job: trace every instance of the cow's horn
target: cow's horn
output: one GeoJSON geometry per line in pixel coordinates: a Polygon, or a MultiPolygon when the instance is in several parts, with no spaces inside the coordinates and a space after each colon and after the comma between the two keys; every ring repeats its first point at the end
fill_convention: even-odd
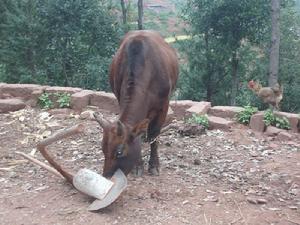
{"type": "Polygon", "coordinates": [[[102,117],[102,115],[98,112],[94,112],[93,115],[95,119],[103,129],[108,126],[109,122],[110,121],[108,121],[102,117]]]}

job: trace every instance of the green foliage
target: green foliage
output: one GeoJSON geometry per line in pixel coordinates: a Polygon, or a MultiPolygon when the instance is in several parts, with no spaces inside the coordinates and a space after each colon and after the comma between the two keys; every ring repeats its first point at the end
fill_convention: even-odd
{"type": "MultiPolygon", "coordinates": [[[[182,15],[185,20],[190,26],[187,31],[187,35],[193,36],[191,40],[182,41],[179,48],[183,63],[178,84],[179,99],[205,100],[211,101],[213,105],[227,105],[234,102],[238,105],[253,105],[264,111],[267,107],[247,86],[247,82],[252,79],[261,81],[263,86],[267,86],[269,61],[270,29],[271,22],[270,15],[270,0],[239,1],[219,0],[208,1],[204,0],[191,0],[186,2],[182,15]],[[233,61],[236,63],[234,67],[233,61]]],[[[291,112],[299,112],[300,84],[300,39],[299,31],[300,25],[300,17],[295,8],[293,0],[286,0],[281,2],[280,29],[281,33],[279,79],[284,88],[283,99],[281,103],[281,110],[291,112]]]]}
{"type": "Polygon", "coordinates": [[[60,108],[66,108],[70,107],[70,105],[71,95],[68,93],[56,93],[53,95],[57,97],[57,101],[56,101],[58,104],[60,108]]]}
{"type": "Polygon", "coordinates": [[[209,123],[208,119],[206,115],[201,115],[193,114],[192,117],[188,118],[187,121],[188,123],[192,123],[201,125],[206,129],[208,129],[209,125],[209,123]]]}
{"type": "Polygon", "coordinates": [[[250,120],[252,115],[256,113],[259,110],[255,107],[254,107],[247,105],[249,106],[245,106],[243,111],[239,112],[237,115],[237,120],[238,122],[246,125],[249,124],[250,120]]]}
{"type": "Polygon", "coordinates": [[[38,101],[39,104],[42,109],[49,109],[53,108],[54,105],[51,99],[50,98],[50,94],[48,93],[43,93],[43,94],[39,96],[38,101]]]}
{"type": "Polygon", "coordinates": [[[66,108],[70,107],[70,105],[71,95],[68,93],[60,93],[56,92],[58,93],[43,93],[43,94],[39,96],[38,101],[39,104],[42,109],[50,109],[55,107],[55,105],[56,105],[60,108],[66,108]],[[57,103],[57,104],[54,104],[54,102],[57,103]]]}
{"type": "MultiPolygon", "coordinates": [[[[29,83],[37,83],[62,86],[77,86],[85,88],[100,89],[101,80],[106,80],[110,60],[116,49],[120,35],[120,30],[117,22],[112,15],[111,7],[109,1],[87,0],[80,0],[76,1],[68,0],[55,0],[51,1],[33,0],[26,0],[22,1],[12,0],[5,0],[0,2],[1,13],[0,30],[0,65],[3,65],[5,76],[0,75],[0,81],[12,83],[26,82],[29,83]]],[[[102,91],[108,89],[107,82],[101,86],[102,91]]]]}
{"type": "Polygon", "coordinates": [[[280,118],[280,117],[274,115],[273,111],[269,109],[270,110],[266,110],[264,114],[264,121],[266,126],[271,126],[269,125],[275,126],[282,129],[290,129],[290,124],[287,118],[285,117],[280,118]]]}

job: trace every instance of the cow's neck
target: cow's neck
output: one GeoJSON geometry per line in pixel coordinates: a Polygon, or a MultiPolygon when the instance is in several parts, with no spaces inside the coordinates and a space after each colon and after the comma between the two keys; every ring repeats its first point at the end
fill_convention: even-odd
{"type": "Polygon", "coordinates": [[[124,100],[124,102],[121,102],[121,112],[119,120],[125,124],[130,126],[133,127],[147,117],[147,115],[148,107],[146,102],[144,96],[140,96],[137,98],[132,98],[129,100],[124,100]]]}

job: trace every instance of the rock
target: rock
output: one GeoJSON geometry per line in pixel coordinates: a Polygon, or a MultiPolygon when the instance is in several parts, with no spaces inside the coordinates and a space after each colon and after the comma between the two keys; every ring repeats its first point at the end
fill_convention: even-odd
{"type": "Polygon", "coordinates": [[[174,112],[175,117],[180,120],[183,119],[184,119],[184,117],[191,114],[192,113],[187,112],[186,110],[191,107],[192,107],[195,102],[194,102],[190,100],[177,100],[175,101],[170,101],[170,105],[172,109],[174,112]]]}
{"type": "Polygon", "coordinates": [[[171,102],[170,100],[170,105],[173,106],[180,106],[191,107],[194,103],[194,101],[190,100],[172,100],[171,102]]]}
{"type": "Polygon", "coordinates": [[[30,99],[26,102],[26,104],[31,106],[32,107],[37,107],[39,101],[39,97],[43,94],[43,90],[41,89],[39,90],[34,90],[31,95],[30,99]]]}
{"type": "Polygon", "coordinates": [[[47,87],[45,90],[46,93],[64,93],[73,94],[82,90],[81,88],[66,87],[62,87],[55,86],[51,87],[47,87]]]}
{"type": "Polygon", "coordinates": [[[85,90],[75,93],[71,96],[71,100],[70,104],[71,108],[77,111],[81,111],[84,108],[90,104],[90,99],[92,95],[94,92],[90,90],[85,90]]]}
{"type": "Polygon", "coordinates": [[[265,132],[266,135],[269,136],[275,136],[281,132],[282,130],[276,127],[272,126],[268,126],[265,132]]]}
{"type": "Polygon", "coordinates": [[[191,107],[187,109],[187,112],[199,114],[204,115],[202,114],[207,114],[207,113],[211,107],[211,103],[209,102],[202,101],[200,102],[195,102],[191,107]]]}
{"type": "Polygon", "coordinates": [[[282,131],[278,134],[277,139],[280,141],[288,141],[292,140],[293,136],[286,131],[282,131]]]}
{"type": "Polygon", "coordinates": [[[80,119],[95,120],[93,115],[94,111],[90,110],[87,110],[83,112],[80,114],[80,119]]]}
{"type": "Polygon", "coordinates": [[[4,113],[16,111],[21,109],[25,108],[26,105],[22,100],[14,98],[12,99],[0,99],[0,113],[4,113]]]}
{"type": "Polygon", "coordinates": [[[264,114],[263,112],[259,112],[251,116],[250,122],[249,125],[252,130],[259,132],[264,132],[265,128],[265,124],[263,120],[264,118],[264,114]]]}
{"type": "Polygon", "coordinates": [[[297,133],[298,131],[299,133],[299,129],[298,127],[300,123],[300,118],[298,114],[289,113],[285,112],[274,112],[275,115],[282,118],[282,117],[286,117],[289,120],[291,128],[292,131],[297,133]]]}
{"type": "Polygon", "coordinates": [[[118,103],[116,98],[115,98],[114,94],[110,93],[102,92],[95,92],[91,95],[90,104],[93,106],[97,106],[101,109],[105,109],[106,110],[114,113],[118,113],[119,111],[118,103]]]}
{"type": "Polygon", "coordinates": [[[223,118],[212,116],[208,116],[209,125],[209,129],[215,129],[226,130],[228,131],[234,123],[233,121],[230,121],[223,118]]]}
{"type": "Polygon", "coordinates": [[[5,97],[3,98],[8,98],[6,97],[10,96],[13,98],[20,98],[26,100],[32,99],[31,98],[31,96],[33,92],[37,90],[41,90],[45,89],[45,86],[43,86],[32,84],[8,84],[2,83],[0,87],[0,98],[5,97]]]}
{"type": "Polygon", "coordinates": [[[240,112],[244,110],[242,107],[228,106],[215,106],[209,109],[209,114],[210,114],[217,117],[228,118],[232,119],[240,112]]]}

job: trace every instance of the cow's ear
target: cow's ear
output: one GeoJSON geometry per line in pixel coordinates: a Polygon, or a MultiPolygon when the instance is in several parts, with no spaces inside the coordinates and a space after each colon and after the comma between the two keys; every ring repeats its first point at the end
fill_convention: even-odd
{"type": "Polygon", "coordinates": [[[143,133],[146,133],[148,128],[149,120],[150,119],[145,119],[143,120],[134,126],[131,132],[131,135],[134,137],[136,137],[143,133]]]}

